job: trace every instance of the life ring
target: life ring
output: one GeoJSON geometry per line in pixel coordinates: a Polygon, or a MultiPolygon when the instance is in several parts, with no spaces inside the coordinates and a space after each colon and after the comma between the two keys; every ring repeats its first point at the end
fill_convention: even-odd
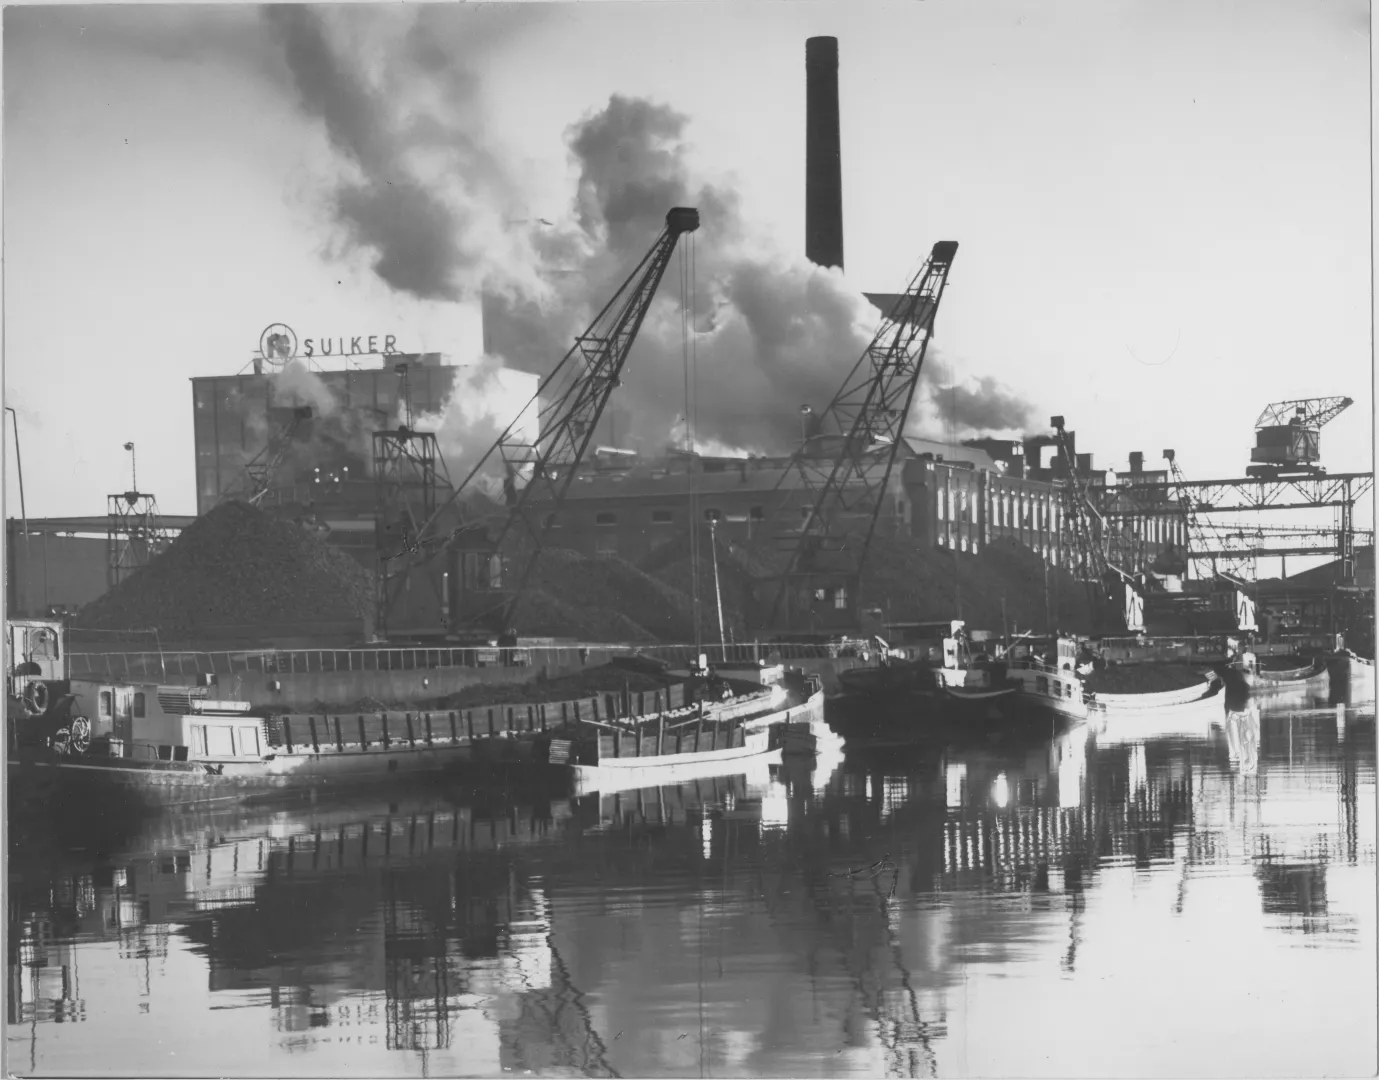
{"type": "Polygon", "coordinates": [[[41,714],[47,712],[50,702],[50,694],[48,686],[42,682],[30,682],[24,690],[24,699],[26,706],[32,714],[41,714]]]}
{"type": "Polygon", "coordinates": [[[84,754],[90,745],[92,729],[90,722],[86,717],[78,715],[72,718],[69,727],[69,744],[73,753],[84,754]]]}

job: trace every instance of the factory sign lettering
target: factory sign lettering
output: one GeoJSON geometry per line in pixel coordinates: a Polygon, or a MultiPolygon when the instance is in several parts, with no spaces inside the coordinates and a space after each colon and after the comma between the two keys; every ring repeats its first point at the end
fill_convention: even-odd
{"type": "Polygon", "coordinates": [[[380,354],[391,355],[399,353],[394,335],[371,335],[347,338],[326,338],[320,339],[306,338],[303,343],[303,351],[305,356],[360,355],[380,354]],[[379,343],[381,339],[382,345],[380,349],[379,343]]]}
{"type": "Polygon", "coordinates": [[[261,333],[259,349],[260,356],[274,365],[280,365],[299,355],[307,357],[365,355],[399,355],[395,335],[364,335],[349,337],[305,338],[300,340],[292,328],[282,323],[273,323],[261,333]]]}

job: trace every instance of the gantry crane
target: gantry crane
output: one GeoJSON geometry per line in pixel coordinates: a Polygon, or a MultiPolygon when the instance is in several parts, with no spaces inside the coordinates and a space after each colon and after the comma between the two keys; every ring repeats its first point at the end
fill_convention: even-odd
{"type": "Polygon", "coordinates": [[[1256,445],[1251,452],[1251,464],[1246,471],[1248,476],[1275,476],[1291,474],[1317,474],[1325,471],[1319,464],[1319,429],[1354,403],[1348,396],[1291,400],[1269,404],[1256,421],[1256,445]]]}
{"type": "Polygon", "coordinates": [[[834,399],[821,416],[819,432],[800,450],[778,489],[795,475],[811,498],[799,528],[779,538],[788,551],[787,565],[775,586],[770,625],[790,630],[849,629],[857,625],[860,578],[901,441],[927,348],[933,336],[934,320],[959,244],[942,240],[885,316],[875,336],[847,376],[834,399]]]}
{"type": "Polygon", "coordinates": [[[612,392],[618,385],[630,351],[680,237],[699,229],[698,209],[679,207],[669,211],[663,231],[627,279],[541,384],[536,395],[399,550],[378,551],[379,632],[384,635],[429,636],[475,628],[502,633],[510,628],[513,614],[536,567],[547,531],[554,521],[612,392]],[[462,523],[446,533],[438,525],[486,469],[501,470],[507,511],[495,531],[478,522],[462,523]]]}
{"type": "Polygon", "coordinates": [[[1071,526],[1075,548],[1074,572],[1086,582],[1095,630],[1111,629],[1105,626],[1107,601],[1119,600],[1120,624],[1113,629],[1137,632],[1143,629],[1143,591],[1140,582],[1109,558],[1106,549],[1110,539],[1109,526],[1090,496],[1090,476],[1080,479],[1072,446],[1062,416],[1053,416],[1050,421],[1066,477],[1063,492],[1064,519],[1071,526]]]}

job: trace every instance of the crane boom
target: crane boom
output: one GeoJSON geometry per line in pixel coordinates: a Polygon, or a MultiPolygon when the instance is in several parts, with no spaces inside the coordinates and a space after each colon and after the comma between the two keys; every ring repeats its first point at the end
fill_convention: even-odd
{"type": "Polygon", "coordinates": [[[1257,420],[1255,425],[1256,429],[1274,426],[1284,426],[1295,420],[1308,429],[1316,430],[1325,425],[1354,403],[1350,397],[1335,396],[1278,402],[1268,405],[1257,420]]]}
{"type": "Polygon", "coordinates": [[[1135,578],[1110,560],[1103,545],[1109,546],[1111,538],[1107,522],[1097,510],[1090,496],[1090,477],[1080,484],[1073,449],[1062,416],[1053,416],[1050,422],[1055,431],[1056,441],[1066,476],[1064,491],[1065,519],[1072,524],[1081,570],[1088,583],[1088,594],[1094,620],[1099,622],[1104,615],[1105,591],[1111,589],[1114,581],[1124,592],[1123,621],[1127,630],[1137,631],[1143,627],[1143,599],[1135,578]]]}
{"type": "Polygon", "coordinates": [[[860,578],[901,441],[927,348],[932,338],[935,318],[959,244],[940,240],[898,301],[886,311],[876,335],[848,374],[821,419],[834,433],[817,436],[802,448],[785,478],[795,474],[814,497],[800,528],[782,538],[789,546],[788,562],[775,595],[771,617],[773,626],[782,617],[796,629],[814,628],[814,578],[829,578],[834,595],[823,601],[835,617],[854,624],[860,578]]]}
{"type": "Polygon", "coordinates": [[[558,512],[613,390],[618,386],[625,363],[681,235],[698,230],[698,209],[679,207],[669,211],[663,231],[626,280],[537,389],[537,393],[419,529],[409,546],[414,568],[424,567],[442,549],[453,566],[449,582],[449,630],[467,623],[505,631],[536,566],[550,522],[558,512]],[[492,468],[496,457],[502,472],[508,512],[495,537],[476,537],[474,528],[459,527],[446,536],[438,532],[437,523],[486,468],[492,468]],[[520,561],[516,574],[510,574],[505,562],[514,557],[520,561]]]}

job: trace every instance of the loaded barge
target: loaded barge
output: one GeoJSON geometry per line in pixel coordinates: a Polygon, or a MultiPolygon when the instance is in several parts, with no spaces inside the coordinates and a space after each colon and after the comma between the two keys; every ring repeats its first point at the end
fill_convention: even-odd
{"type": "Polygon", "coordinates": [[[362,785],[458,774],[481,780],[524,771],[591,784],[610,771],[690,765],[715,766],[743,757],[813,750],[815,730],[822,727],[822,688],[817,678],[782,669],[757,672],[754,679],[665,671],[665,688],[653,692],[592,694],[577,699],[442,710],[387,711],[365,714],[285,714],[211,696],[211,688],[89,682],[65,679],[65,644],[60,623],[11,626],[8,777],[12,808],[21,811],[75,803],[149,808],[203,806],[350,789],[362,785]]]}

